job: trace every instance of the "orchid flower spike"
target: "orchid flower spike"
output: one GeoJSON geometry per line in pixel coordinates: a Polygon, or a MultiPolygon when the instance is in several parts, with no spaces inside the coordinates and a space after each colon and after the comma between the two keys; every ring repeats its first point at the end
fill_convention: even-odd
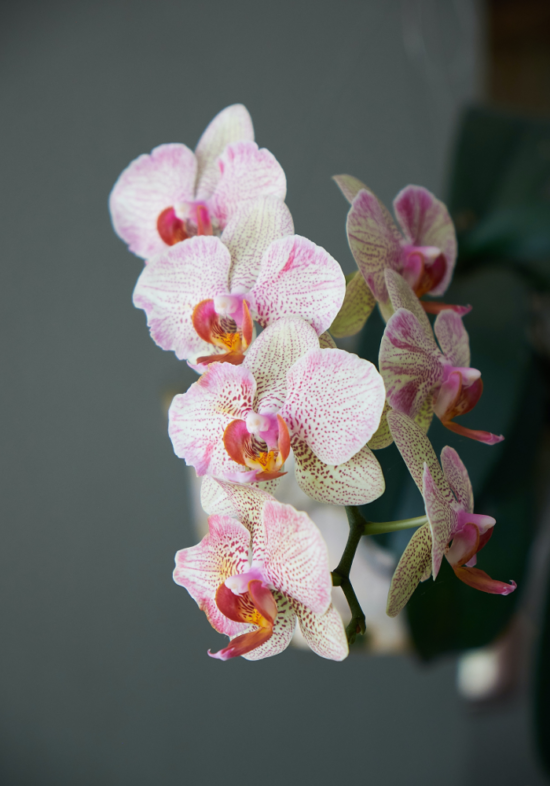
{"type": "Polygon", "coordinates": [[[299,512],[289,505],[282,504],[258,489],[220,484],[220,495],[231,514],[216,514],[209,517],[209,532],[197,546],[179,551],[176,555],[175,581],[187,589],[217,631],[230,637],[230,643],[220,651],[208,654],[223,661],[239,656],[253,661],[279,654],[289,645],[298,619],[301,630],[311,649],[322,657],[339,661],[348,656],[348,646],[342,620],[331,604],[331,575],[329,569],[327,548],[318,529],[306,513],[299,512]]]}
{"type": "Polygon", "coordinates": [[[110,195],[109,203],[114,229],[134,254],[147,260],[171,246],[195,235],[220,234],[239,204],[247,200],[264,196],[273,196],[284,201],[286,193],[286,179],[282,169],[272,154],[256,145],[251,118],[245,107],[237,104],[227,107],[212,120],[201,137],[194,153],[184,144],[164,144],[134,160],[120,175],[110,195]]]}
{"type": "MultiPolygon", "coordinates": [[[[388,211],[375,195],[360,180],[348,175],[334,176],[334,179],[351,205],[347,219],[347,231],[350,248],[360,271],[380,306],[381,312],[386,319],[392,313],[384,278],[384,270],[393,269],[404,277],[418,297],[428,294],[434,296],[443,295],[451,280],[457,254],[457,244],[455,230],[446,206],[424,187],[409,185],[399,192],[393,203],[395,214],[401,230],[397,227],[388,211]]],[[[423,307],[432,314],[453,307],[446,304],[422,302],[423,307]]]]}
{"type": "Polygon", "coordinates": [[[387,416],[394,440],[424,500],[428,523],[419,528],[408,544],[395,571],[389,591],[387,611],[389,616],[395,616],[406,604],[418,583],[438,574],[444,555],[459,579],[473,588],[492,594],[508,595],[516,589],[515,581],[507,583],[493,579],[476,567],[477,554],[486,544],[492,535],[495,518],[474,513],[473,493],[467,470],[454,449],[447,446],[442,449],[440,467],[430,442],[420,427],[405,415],[392,410],[387,416]]]}
{"type": "Polygon", "coordinates": [[[146,312],[152,337],[164,350],[173,350],[179,359],[186,359],[197,371],[204,371],[207,364],[218,360],[240,364],[253,336],[253,319],[264,327],[284,316],[298,316],[310,323],[319,336],[327,330],[341,306],[345,292],[345,278],[338,263],[324,250],[305,238],[293,234],[292,216],[283,201],[271,197],[246,202],[237,209],[220,237],[195,237],[184,243],[180,243],[153,258],[144,268],[134,290],[134,304],[146,312]]]}
{"type": "Polygon", "coordinates": [[[379,497],[384,492],[384,481],[380,465],[366,444],[378,428],[385,400],[383,381],[373,364],[345,351],[331,348],[321,349],[316,330],[300,318],[284,318],[266,328],[253,343],[241,365],[211,363],[205,374],[183,394],[175,397],[169,411],[169,432],[176,454],[196,469],[197,474],[246,483],[267,481],[280,477],[292,447],[295,456],[297,481],[305,493],[319,501],[334,504],[363,504],[379,497]]]}
{"type": "Polygon", "coordinates": [[[486,431],[469,429],[454,422],[454,418],[472,410],[484,390],[480,371],[470,367],[469,338],[458,313],[448,310],[442,311],[436,318],[434,328],[441,350],[437,346],[430,323],[418,299],[404,280],[396,272],[387,270],[385,279],[395,312],[387,323],[380,347],[379,367],[386,386],[388,401],[392,408],[414,419],[421,419],[427,432],[434,412],[445,427],[456,433],[490,445],[500,442],[505,438],[486,431]]]}

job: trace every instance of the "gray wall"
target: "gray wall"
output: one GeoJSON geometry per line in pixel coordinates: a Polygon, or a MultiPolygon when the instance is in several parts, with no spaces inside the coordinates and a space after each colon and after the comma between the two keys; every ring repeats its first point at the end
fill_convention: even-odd
{"type": "MultiPolygon", "coordinates": [[[[240,100],[251,110],[260,144],[272,150],[286,170],[296,230],[328,248],[348,270],[353,268],[344,233],[345,204],[328,178],[345,170],[364,178],[385,200],[410,181],[441,191],[456,109],[476,93],[480,33],[471,2],[414,3],[319,0],[246,1],[4,2],[0,8],[1,204],[2,466],[0,580],[3,640],[0,657],[0,782],[44,785],[210,783],[299,783],[370,782],[377,785],[478,782],[470,769],[491,766],[455,695],[453,662],[425,668],[406,658],[372,659],[354,654],[341,666],[295,650],[260,664],[211,662],[205,650],[222,642],[184,591],[170,581],[174,551],[194,542],[184,469],[167,440],[163,397],[187,386],[194,376],[186,367],[154,346],[130,298],[142,262],[130,256],[110,228],[106,200],[115,178],[132,158],[162,142],[183,141],[192,146],[211,117],[224,106],[240,100]]],[[[510,764],[500,779],[501,786],[519,783],[510,764]]]]}

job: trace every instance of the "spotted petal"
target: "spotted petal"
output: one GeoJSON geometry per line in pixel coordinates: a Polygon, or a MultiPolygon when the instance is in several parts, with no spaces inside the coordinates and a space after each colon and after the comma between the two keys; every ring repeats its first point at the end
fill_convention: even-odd
{"type": "Polygon", "coordinates": [[[263,255],[273,241],[294,233],[293,221],[290,212],[284,202],[274,197],[266,197],[244,202],[237,207],[224,230],[221,239],[231,252],[232,264],[230,275],[231,292],[244,292],[250,290],[254,285],[258,276],[263,255]]]}
{"type": "Polygon", "coordinates": [[[406,186],[396,197],[393,204],[397,219],[408,241],[417,246],[429,246],[439,248],[445,257],[446,265],[445,273],[442,279],[429,294],[436,295],[442,295],[446,290],[451,280],[457,254],[457,242],[453,223],[445,205],[426,189],[419,186],[406,186]]]}
{"type": "Polygon", "coordinates": [[[423,496],[432,535],[432,572],[435,580],[437,576],[448,545],[456,531],[458,523],[457,516],[450,503],[448,496],[444,495],[435,482],[426,463],[423,475],[423,496]]]}
{"type": "Polygon", "coordinates": [[[359,505],[371,503],[385,492],[385,482],[381,467],[371,450],[366,445],[347,461],[336,466],[324,463],[316,456],[305,442],[294,438],[292,445],[296,461],[296,479],[299,486],[307,495],[320,502],[336,505],[359,505]]]}
{"type": "Polygon", "coordinates": [[[349,652],[348,644],[344,627],[340,616],[332,604],[324,614],[317,614],[301,604],[293,603],[297,615],[301,631],[306,641],[312,650],[321,657],[337,661],[345,659],[349,652]]]}
{"type": "Polygon", "coordinates": [[[218,631],[232,637],[244,632],[248,626],[228,619],[219,610],[215,602],[216,590],[231,576],[245,572],[248,567],[248,558],[250,539],[250,533],[241,523],[227,516],[211,516],[208,521],[209,532],[196,546],[178,551],[176,555],[176,566],[173,576],[175,582],[186,588],[202,610],[204,610],[211,624],[218,631]]]}
{"type": "Polygon", "coordinates": [[[393,576],[388,596],[387,611],[388,616],[393,617],[397,615],[407,603],[419,582],[429,577],[429,571],[432,560],[432,537],[429,525],[425,524],[415,532],[401,557],[393,576]]]}
{"type": "Polygon", "coordinates": [[[183,144],[167,144],[154,148],[150,154],[141,155],[130,164],[122,173],[115,184],[109,198],[109,204],[113,225],[116,232],[128,245],[130,251],[143,258],[147,259],[166,249],[166,245],[161,238],[157,229],[157,221],[160,214],[165,209],[193,199],[196,170],[196,161],[193,152],[183,144]]]}
{"type": "Polygon", "coordinates": [[[474,500],[472,487],[467,470],[457,453],[452,447],[445,446],[441,453],[441,462],[444,474],[447,481],[455,495],[460,506],[469,513],[473,513],[474,507],[474,500]]]}
{"type": "Polygon", "coordinates": [[[246,367],[223,364],[212,364],[200,379],[192,385],[186,393],[175,397],[169,410],[169,433],[176,455],[185,459],[186,463],[195,467],[198,475],[210,474],[220,476],[233,471],[241,472],[242,468],[230,459],[223,444],[223,435],[226,427],[233,419],[244,419],[252,409],[256,386],[253,376],[246,367]]]}
{"type": "Polygon", "coordinates": [[[331,331],[336,338],[340,338],[354,335],[361,330],[376,304],[376,300],[361,273],[357,270],[347,282],[344,301],[330,328],[331,331]]]}
{"type": "Polygon", "coordinates": [[[455,311],[449,310],[445,310],[440,313],[435,320],[434,329],[436,335],[442,351],[445,356],[447,361],[453,366],[466,368],[470,366],[470,350],[468,333],[464,327],[462,318],[455,311]]]}
{"type": "Polygon", "coordinates": [[[273,155],[266,148],[259,149],[255,142],[238,142],[228,146],[218,160],[221,176],[214,194],[209,203],[212,212],[223,228],[241,203],[246,200],[264,197],[274,197],[283,201],[286,194],[286,178],[283,170],[273,155]]]}
{"type": "Polygon", "coordinates": [[[140,275],[134,291],[133,300],[135,306],[145,311],[152,338],[162,349],[174,351],[177,357],[195,362],[198,356],[212,354],[214,348],[197,334],[192,321],[193,310],[202,301],[228,292],[228,279],[231,260],[228,250],[217,237],[198,236],[168,248],[149,262],[140,275]],[[209,275],[203,274],[206,268],[209,275]]]}
{"type": "Polygon", "coordinates": [[[423,331],[429,340],[433,341],[433,333],[431,325],[426,313],[420,301],[407,282],[400,274],[388,268],[385,272],[385,280],[392,307],[394,312],[401,308],[408,310],[416,317],[423,331]]]}
{"type": "Polygon", "coordinates": [[[274,241],[264,253],[255,286],[248,294],[247,299],[256,320],[264,327],[281,318],[297,315],[311,324],[319,335],[329,327],[341,307],[345,293],[345,279],[339,264],[323,249],[304,237],[294,235],[274,241]]]}
{"type": "Polygon", "coordinates": [[[254,131],[251,118],[246,108],[240,104],[235,104],[227,107],[216,115],[204,131],[197,145],[195,152],[197,163],[196,198],[202,201],[207,199],[213,194],[220,177],[220,171],[216,160],[224,151],[227,145],[239,141],[254,141],[254,131]]]}
{"type": "Polygon", "coordinates": [[[347,218],[347,229],[349,245],[358,267],[377,300],[384,303],[389,300],[384,278],[384,272],[387,267],[398,270],[401,260],[401,236],[390,214],[373,193],[367,190],[361,190],[354,199],[347,218]]]}
{"type": "MultiPolygon", "coordinates": [[[[295,629],[296,621],[296,616],[293,605],[292,600],[280,592],[274,591],[273,594],[277,604],[277,615],[273,629],[273,633],[270,639],[266,642],[243,656],[245,659],[253,661],[273,656],[279,654],[287,648],[290,643],[295,629]]],[[[250,630],[255,629],[250,625],[250,630]]]]}
{"type": "Polygon", "coordinates": [[[384,382],[373,364],[350,353],[337,349],[315,349],[303,356],[292,366],[287,375],[287,396],[280,414],[287,423],[292,434],[308,444],[317,457],[326,464],[341,464],[346,462],[362,448],[378,428],[385,401],[384,382]]]}
{"type": "Polygon", "coordinates": [[[332,178],[336,183],[344,196],[348,201],[351,204],[359,192],[359,191],[364,190],[368,191],[367,186],[358,179],[353,176],[343,174],[345,175],[337,175],[332,178]]]}

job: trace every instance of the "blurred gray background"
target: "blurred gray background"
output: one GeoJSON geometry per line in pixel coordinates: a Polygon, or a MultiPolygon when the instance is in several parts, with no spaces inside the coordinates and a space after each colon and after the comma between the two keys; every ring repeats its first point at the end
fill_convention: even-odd
{"type": "Polygon", "coordinates": [[[2,458],[0,593],[3,639],[0,654],[0,780],[2,784],[71,785],[257,783],[448,784],[536,786],[543,782],[533,762],[525,713],[520,706],[472,715],[456,696],[453,660],[426,667],[407,657],[376,658],[354,653],[340,666],[295,649],[260,663],[210,661],[205,652],[222,642],[185,592],[171,582],[174,552],[195,542],[185,466],[174,456],[166,432],[165,397],[193,381],[193,372],[151,342],[142,313],[132,309],[131,294],[142,265],[112,233],[106,197],[119,173],[134,157],[163,142],[183,141],[192,148],[209,120],[228,103],[244,102],[253,116],[258,144],[270,148],[288,173],[288,203],[298,232],[326,247],[348,271],[354,267],[344,233],[346,206],[329,176],[346,171],[362,178],[387,202],[405,183],[420,183],[442,195],[459,108],[482,93],[484,54],[483,9],[473,0],[344,0],[258,0],[38,2],[4,0],[0,9],[1,202],[2,458]]]}

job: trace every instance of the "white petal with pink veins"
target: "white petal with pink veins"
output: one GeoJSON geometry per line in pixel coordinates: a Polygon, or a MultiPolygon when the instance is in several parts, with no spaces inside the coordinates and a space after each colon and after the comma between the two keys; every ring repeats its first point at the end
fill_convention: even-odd
{"type": "Polygon", "coordinates": [[[280,414],[287,423],[292,434],[307,443],[319,459],[328,464],[342,464],[358,452],[372,436],[378,428],[385,401],[384,382],[373,364],[350,353],[337,349],[311,350],[293,365],[287,375],[287,396],[280,414]]]}
{"type": "MultiPolygon", "coordinates": [[[[296,621],[296,616],[293,605],[292,600],[280,592],[274,591],[273,594],[277,604],[277,615],[273,629],[273,634],[269,640],[260,646],[251,651],[242,657],[248,660],[254,661],[279,654],[288,647],[295,629],[296,621]]],[[[249,630],[254,630],[255,626],[249,626],[249,630]]]]}
{"type": "Polygon", "coordinates": [[[380,464],[370,449],[366,446],[344,463],[337,466],[326,464],[319,460],[305,442],[295,439],[292,444],[296,462],[296,480],[301,489],[310,497],[320,502],[337,505],[357,505],[368,504],[382,495],[385,489],[385,482],[380,464]]]}
{"type": "Polygon", "coordinates": [[[226,426],[234,419],[244,419],[252,409],[256,386],[253,376],[247,368],[226,363],[210,365],[204,375],[190,387],[186,393],[175,397],[169,411],[169,433],[176,455],[185,459],[186,463],[195,467],[198,475],[211,474],[217,476],[225,472],[234,471],[240,472],[243,468],[230,459],[223,444],[223,437],[226,426]]]}
{"type": "Polygon", "coordinates": [[[197,236],[168,248],[149,262],[140,275],[134,291],[133,300],[135,306],[145,311],[152,338],[162,349],[174,351],[178,358],[194,360],[199,356],[212,354],[213,347],[198,336],[192,322],[193,310],[200,302],[228,292],[228,278],[231,261],[229,251],[217,237],[197,236]],[[203,273],[208,269],[208,276],[203,273]]]}
{"type": "Polygon", "coordinates": [[[329,569],[327,548],[318,529],[306,513],[297,511],[291,506],[280,503],[275,500],[267,500],[263,506],[261,516],[263,536],[259,544],[253,541],[253,560],[261,563],[263,572],[270,584],[317,613],[324,613],[330,604],[332,583],[329,569]]]}
{"type": "Polygon", "coordinates": [[[216,115],[204,131],[197,145],[195,152],[197,160],[196,198],[202,201],[207,199],[213,194],[220,177],[220,171],[216,160],[224,151],[228,144],[240,141],[254,141],[254,131],[251,118],[246,108],[240,104],[235,104],[227,107],[216,115]]]}
{"type": "Polygon", "coordinates": [[[259,272],[263,254],[273,241],[294,233],[293,221],[290,212],[284,202],[274,197],[265,197],[241,203],[236,209],[224,230],[221,239],[231,252],[232,264],[230,274],[231,292],[246,292],[254,286],[259,272]]]}
{"type": "Polygon", "coordinates": [[[128,244],[130,251],[143,258],[147,259],[168,248],[157,231],[157,220],[162,210],[193,200],[196,171],[196,161],[194,153],[182,144],[166,144],[153,149],[151,153],[142,155],[133,161],[121,174],[114,186],[109,199],[109,205],[114,228],[118,235],[128,244]]]}
{"type": "Polygon", "coordinates": [[[215,629],[230,636],[242,634],[248,625],[230,620],[221,613],[216,605],[215,598],[218,588],[231,576],[247,571],[250,536],[248,530],[239,522],[227,516],[211,516],[208,521],[209,532],[198,545],[178,551],[175,558],[176,566],[173,575],[174,581],[187,589],[201,609],[205,611],[210,622],[215,629]]]}
{"type": "Polygon", "coordinates": [[[310,323],[319,335],[329,327],[340,309],[345,295],[345,277],[338,263],[322,248],[302,236],[294,235],[273,242],[263,256],[256,283],[247,296],[254,318],[264,327],[283,317],[298,316],[310,323]]]}
{"type": "Polygon", "coordinates": [[[273,155],[267,149],[261,149],[253,142],[238,142],[228,146],[218,160],[221,176],[215,191],[209,203],[212,213],[223,228],[241,203],[246,200],[272,196],[284,201],[286,194],[286,178],[283,170],[273,155]]]}
{"type": "Polygon", "coordinates": [[[250,347],[242,364],[251,371],[256,381],[257,391],[254,409],[260,408],[263,413],[277,412],[284,403],[287,389],[287,372],[294,363],[311,348],[319,348],[319,339],[314,329],[304,320],[297,318],[282,319],[265,329],[250,347]]]}
{"type": "Polygon", "coordinates": [[[458,367],[470,367],[470,355],[469,336],[463,324],[463,320],[457,313],[451,310],[444,310],[437,316],[434,326],[434,330],[443,353],[451,365],[458,367]]]}
{"type": "Polygon", "coordinates": [[[342,619],[332,604],[324,614],[317,614],[301,604],[295,603],[294,605],[302,634],[310,647],[317,655],[331,660],[340,661],[346,658],[349,652],[348,644],[342,619]]]}

